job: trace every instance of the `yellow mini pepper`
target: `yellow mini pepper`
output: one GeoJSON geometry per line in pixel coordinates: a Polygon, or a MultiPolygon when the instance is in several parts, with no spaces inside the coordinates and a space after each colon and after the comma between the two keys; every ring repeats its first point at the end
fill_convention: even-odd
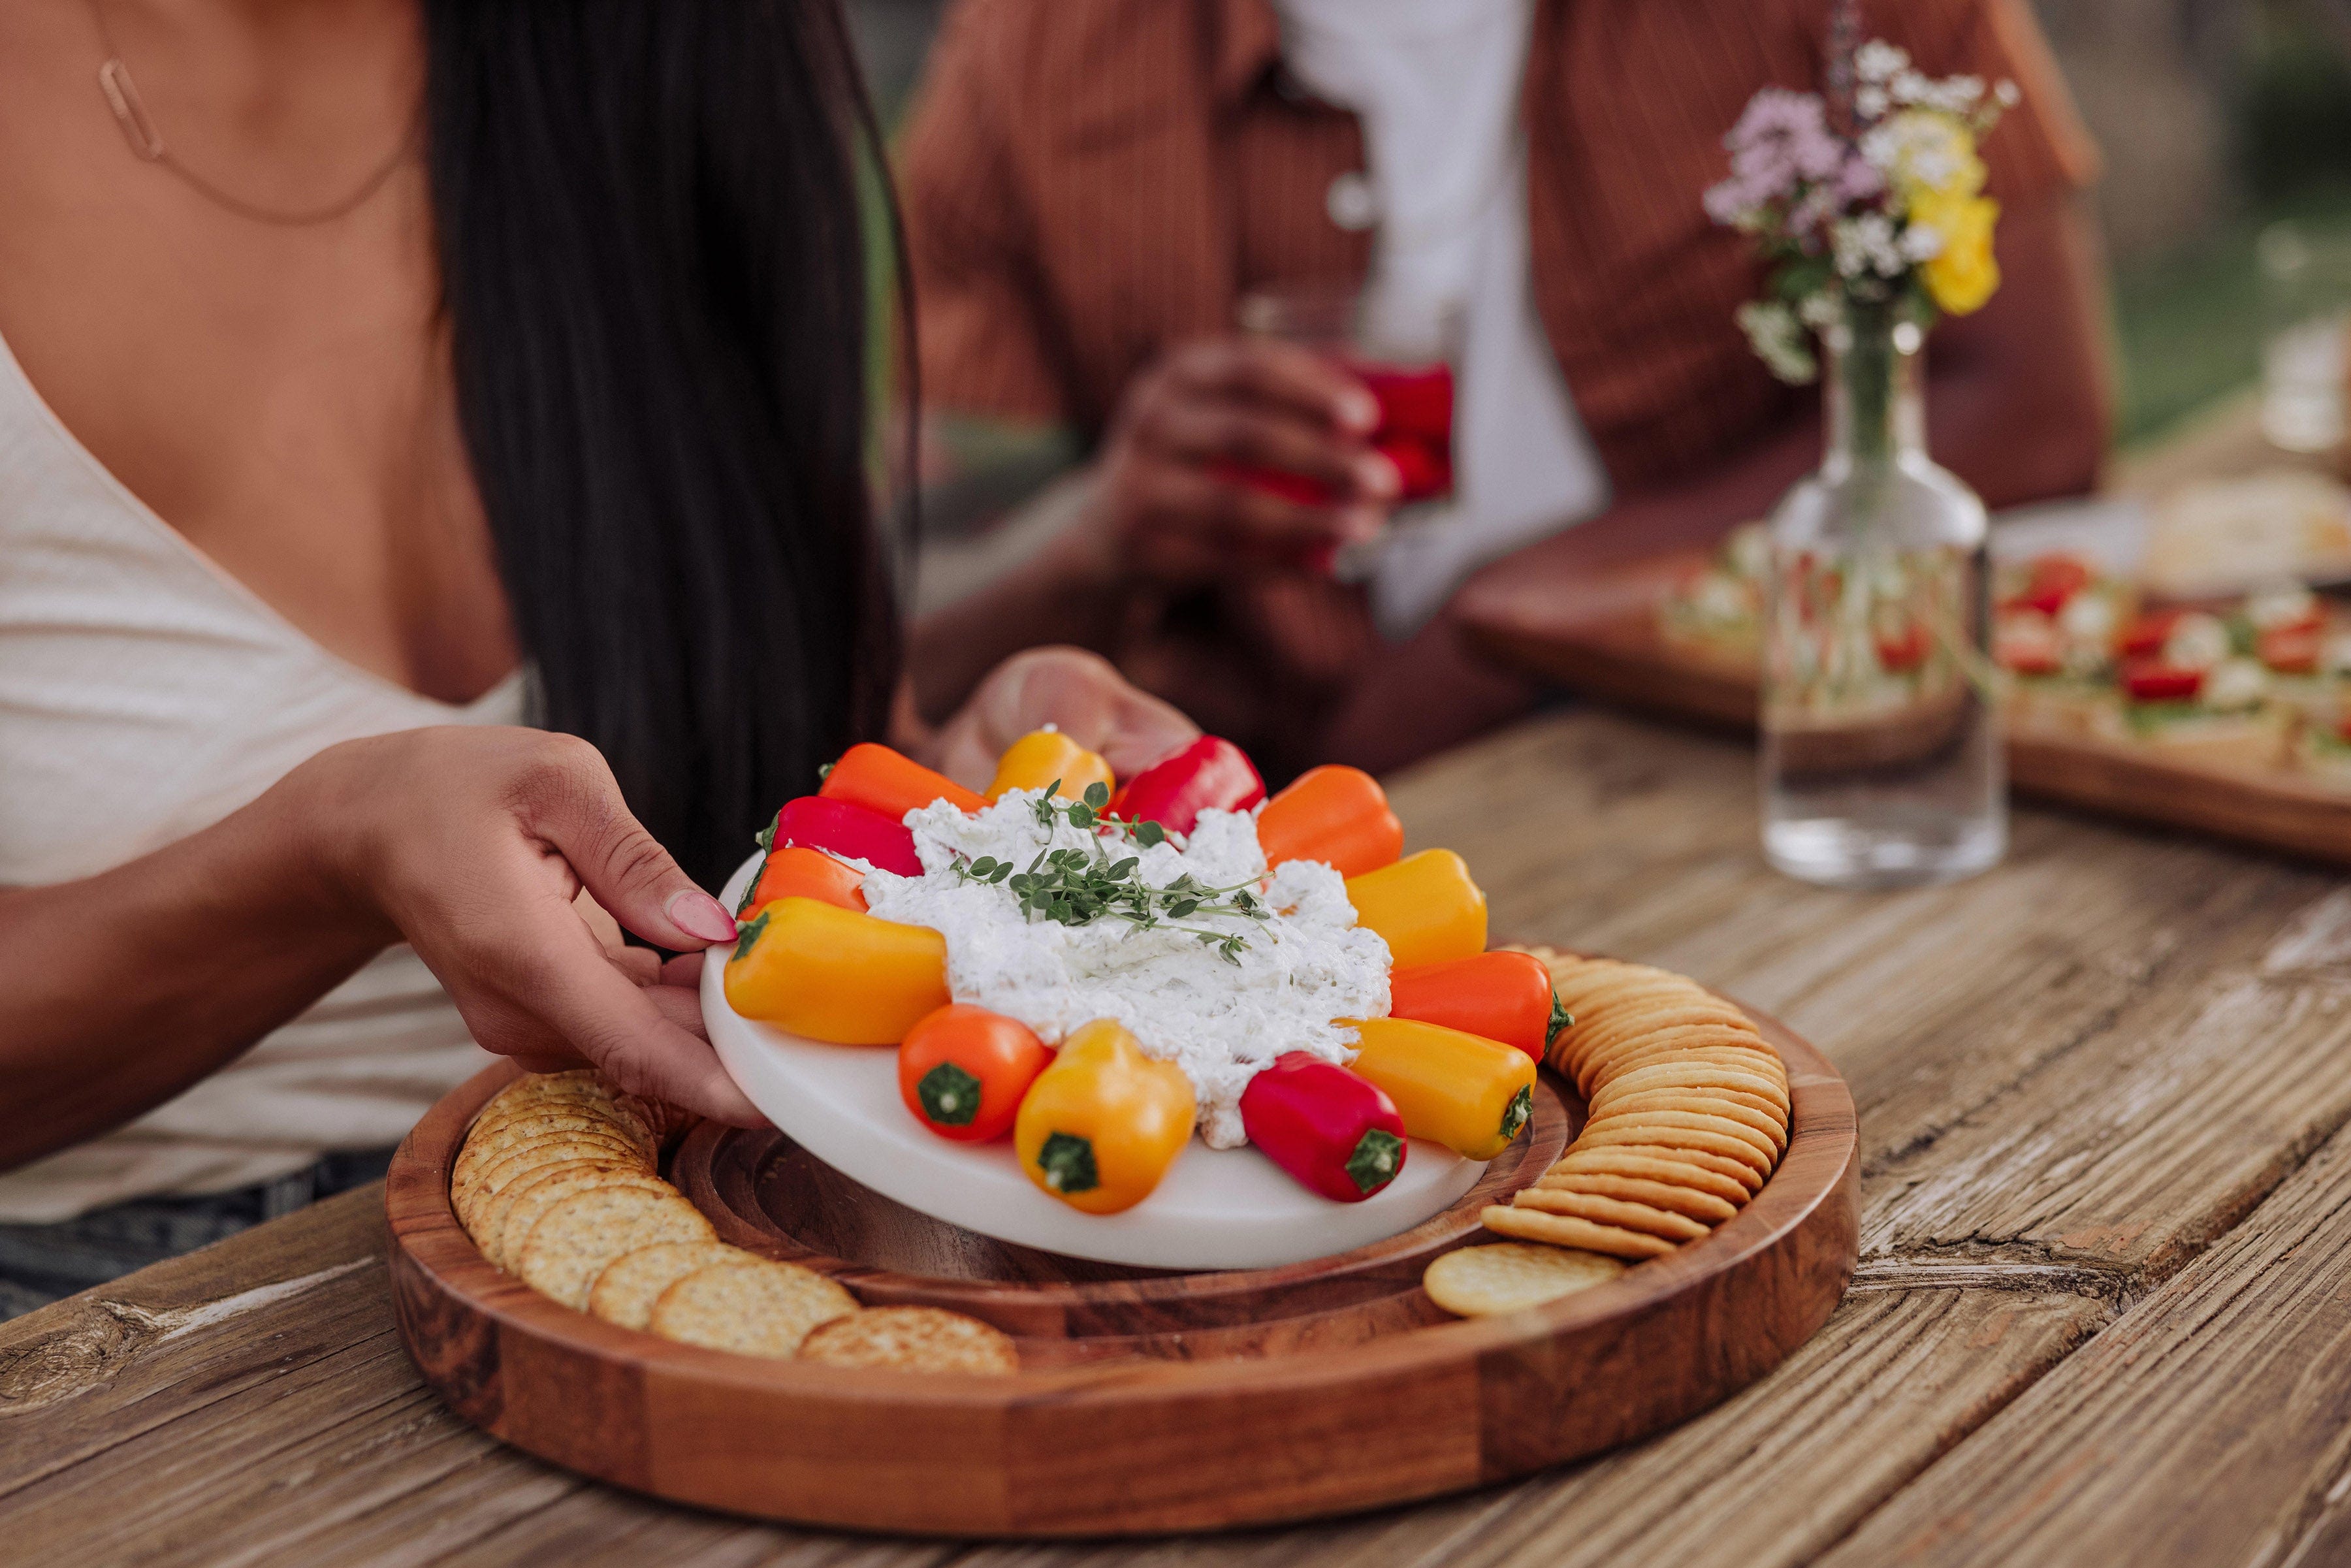
{"type": "Polygon", "coordinates": [[[1015,1151],[1020,1166],[1040,1188],[1086,1213],[1111,1214],[1131,1207],[1154,1191],[1192,1135],[1196,1106],[1191,1084],[1178,1066],[1145,1057],[1132,1034],[1113,1019],[1102,1019],[1082,1025],[1065,1039],[1054,1061],[1031,1083],[1015,1123],[1015,1151]]]}
{"type": "Polygon", "coordinates": [[[1505,1149],[1530,1118],[1536,1070],[1534,1060],[1521,1050],[1463,1031],[1414,1020],[1389,1018],[1350,1021],[1360,1033],[1359,1052],[1351,1068],[1386,1092],[1394,1102],[1410,1135],[1437,1142],[1472,1160],[1489,1160],[1505,1149]]]}
{"type": "Polygon", "coordinates": [[[1393,967],[1403,968],[1469,956],[1485,950],[1487,936],[1487,902],[1458,853],[1433,848],[1346,881],[1345,887],[1359,925],[1374,930],[1387,942],[1393,967]]]}
{"type": "Polygon", "coordinates": [[[950,1001],[946,975],[946,943],[942,934],[929,928],[892,922],[808,897],[785,897],[772,904],[741,933],[725,975],[726,998],[737,1013],[809,1039],[845,1045],[896,1045],[919,1019],[950,1001]]]}
{"type": "Polygon", "coordinates": [[[1116,779],[1105,760],[1057,730],[1042,729],[1031,732],[1012,744],[1000,757],[996,777],[986,792],[991,801],[1014,789],[1040,789],[1056,785],[1054,795],[1072,800],[1081,800],[1089,785],[1098,782],[1114,791],[1116,779]]]}

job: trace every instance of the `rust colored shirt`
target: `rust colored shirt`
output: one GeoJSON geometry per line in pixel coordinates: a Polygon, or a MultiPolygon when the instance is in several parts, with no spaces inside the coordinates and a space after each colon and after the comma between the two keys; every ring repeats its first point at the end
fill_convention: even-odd
{"type": "MultiPolygon", "coordinates": [[[[1355,117],[1304,97],[1280,70],[1278,26],[1265,0],[963,0],[941,35],[901,160],[927,402],[943,409],[1068,424],[1098,435],[1128,378],[1171,344],[1231,329],[1239,295],[1271,282],[1363,275],[1370,236],[1335,225],[1325,202],[1332,179],[1364,165],[1355,117]]],[[[1760,283],[1749,240],[1708,220],[1699,196],[1728,172],[1722,137],[1761,86],[1817,86],[1826,0],[1538,0],[1522,99],[1529,153],[1531,270],[1538,308],[1572,397],[1620,492],[1732,449],[1793,406],[1750,350],[1732,317],[1760,283]]],[[[1866,10],[1865,30],[1907,47],[1926,73],[2015,79],[2024,98],[1985,141],[1991,193],[2010,207],[2035,204],[2091,179],[2096,158],[2022,0],[1879,0],[1866,10]]]]}
{"type": "MultiPolygon", "coordinates": [[[[957,413],[1068,426],[1091,444],[1107,425],[1127,381],[1170,346],[1232,330],[1240,296],[1270,283],[1362,278],[1372,238],[1334,223],[1327,196],[1334,178],[1364,170],[1364,141],[1353,113],[1312,100],[1280,70],[1279,27],[1267,0],[960,0],[937,41],[900,161],[927,406],[957,413]]],[[[1733,319],[1761,282],[1749,239],[1708,220],[1701,193],[1729,172],[1723,137],[1761,86],[1817,87],[1828,0],[1537,0],[1520,104],[1528,144],[1530,271],[1539,315],[1573,402],[1619,495],[1731,456],[1816,395],[1772,381],[1733,319]]],[[[1293,573],[1242,575],[1191,595],[1137,589],[1113,655],[1131,677],[1250,749],[1276,774],[1327,758],[1385,767],[1475,733],[1528,699],[1528,688],[1476,665],[1441,622],[1401,648],[1379,643],[1358,590],[1293,573]]],[[[2094,177],[2096,159],[2023,0],[1873,0],[1865,29],[1909,48],[1922,71],[2015,79],[2024,96],[1985,142],[1990,193],[2011,209],[2053,200],[2094,177]]]]}

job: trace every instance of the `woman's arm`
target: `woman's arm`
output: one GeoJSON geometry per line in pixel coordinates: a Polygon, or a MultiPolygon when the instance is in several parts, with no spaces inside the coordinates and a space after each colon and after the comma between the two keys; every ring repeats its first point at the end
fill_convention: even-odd
{"type": "MultiPolygon", "coordinates": [[[[747,1125],[759,1121],[701,1039],[694,993],[681,985],[650,985],[612,956],[571,904],[582,884],[625,926],[665,948],[692,951],[732,936],[733,922],[630,817],[603,759],[583,741],[528,730],[436,727],[330,747],[223,822],[110,872],[66,884],[0,891],[0,1169],[95,1135],[162,1102],[232,1059],[404,934],[443,982],[482,1045],[543,1068],[592,1061],[623,1086],[747,1125]]],[[[672,981],[685,981],[692,959],[673,962],[672,981]]]]}

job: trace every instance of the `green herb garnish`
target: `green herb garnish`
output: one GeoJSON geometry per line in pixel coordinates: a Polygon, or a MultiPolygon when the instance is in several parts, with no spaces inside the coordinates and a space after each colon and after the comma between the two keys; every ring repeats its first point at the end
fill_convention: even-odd
{"type": "Polygon", "coordinates": [[[988,855],[956,866],[966,879],[1007,887],[1026,917],[1079,926],[1103,918],[1118,919],[1143,929],[1161,927],[1187,932],[1234,964],[1249,945],[1242,934],[1181,924],[1199,914],[1264,922],[1270,913],[1250,882],[1223,888],[1204,885],[1187,873],[1161,888],[1141,879],[1139,855],[1113,855],[1109,844],[1123,850],[1132,842],[1151,846],[1165,841],[1165,831],[1156,821],[1130,826],[1102,814],[1110,792],[1099,782],[1089,787],[1083,800],[1062,806],[1050,791],[1058,780],[1033,804],[1040,825],[1050,829],[1059,820],[1092,835],[1088,848],[1042,849],[1024,870],[988,855]]]}

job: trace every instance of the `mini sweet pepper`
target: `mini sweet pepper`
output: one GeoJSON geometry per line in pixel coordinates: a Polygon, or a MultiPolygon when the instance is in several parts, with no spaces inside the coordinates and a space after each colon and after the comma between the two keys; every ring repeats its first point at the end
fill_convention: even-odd
{"type": "Polygon", "coordinates": [[[1265,800],[1264,783],[1246,754],[1229,741],[1204,735],[1159,760],[1128,780],[1110,803],[1110,814],[1129,822],[1157,821],[1169,833],[1189,834],[1203,810],[1245,810],[1265,800]]]}
{"type": "Polygon", "coordinates": [[[1132,1034],[1113,1019],[1102,1019],[1081,1026],[1064,1040],[1052,1063],[1038,1075],[1022,1103],[1015,1124],[1015,1152],[1021,1166],[1040,1188],[1085,1212],[1109,1215],[1131,1207],[1154,1191],[1189,1140],[1196,1113],[1191,1083],[1176,1065],[1145,1057],[1132,1034]]]}
{"type": "Polygon", "coordinates": [[[1406,1155],[1406,1127],[1387,1093],[1358,1074],[1302,1051],[1285,1053],[1250,1080],[1239,1102],[1246,1136],[1267,1157],[1306,1187],[1338,1202],[1359,1202],[1384,1187],[1402,1169],[1406,1155]]]}
{"type": "Polygon", "coordinates": [[[1509,1045],[1434,1024],[1390,1018],[1353,1021],[1361,1038],[1353,1071],[1385,1092],[1397,1107],[1408,1134],[1444,1145],[1472,1160],[1489,1160],[1505,1149],[1530,1118],[1536,1068],[1533,1059],[1509,1045]]]}
{"type": "Polygon", "coordinates": [[[934,929],[892,922],[807,897],[786,897],[771,904],[742,930],[724,977],[726,998],[737,1013],[811,1040],[843,1045],[895,1045],[926,1015],[948,1003],[945,938],[934,929]]]}
{"type": "Polygon", "coordinates": [[[851,747],[826,773],[819,792],[824,798],[855,802],[899,822],[910,811],[944,799],[962,811],[978,810],[987,803],[983,797],[931,768],[924,767],[886,746],[869,742],[851,747]]]}
{"type": "Polygon", "coordinates": [[[737,910],[738,921],[755,919],[766,906],[786,896],[805,896],[862,913],[868,907],[861,888],[864,873],[820,850],[796,843],[770,849],[737,910]]]}
{"type": "Polygon", "coordinates": [[[1295,859],[1324,862],[1348,878],[1395,863],[1402,853],[1403,829],[1378,782],[1360,768],[1328,764],[1308,770],[1267,802],[1258,820],[1258,836],[1269,867],[1295,859]]]}
{"type": "Polygon", "coordinates": [[[1538,959],[1524,952],[1494,951],[1392,971],[1389,1016],[1440,1025],[1511,1045],[1540,1063],[1552,1036],[1571,1020],[1557,1002],[1550,970],[1538,959]]]}
{"type": "Polygon", "coordinates": [[[1107,790],[1116,788],[1113,773],[1104,759],[1056,729],[1032,731],[1008,747],[999,758],[997,773],[986,795],[992,800],[1011,790],[1053,787],[1056,797],[1075,800],[1082,799],[1088,786],[1100,782],[1107,790]]]}
{"type": "Polygon", "coordinates": [[[1460,856],[1449,850],[1431,848],[1380,870],[1347,879],[1346,889],[1359,925],[1376,932],[1388,943],[1393,967],[1405,968],[1469,956],[1485,949],[1487,936],[1487,902],[1460,856]]]}
{"type": "Polygon", "coordinates": [[[902,875],[917,876],[924,871],[910,831],[896,820],[851,801],[811,796],[787,801],[761,840],[771,853],[778,846],[802,845],[838,856],[863,860],[872,866],[902,875]]]}

